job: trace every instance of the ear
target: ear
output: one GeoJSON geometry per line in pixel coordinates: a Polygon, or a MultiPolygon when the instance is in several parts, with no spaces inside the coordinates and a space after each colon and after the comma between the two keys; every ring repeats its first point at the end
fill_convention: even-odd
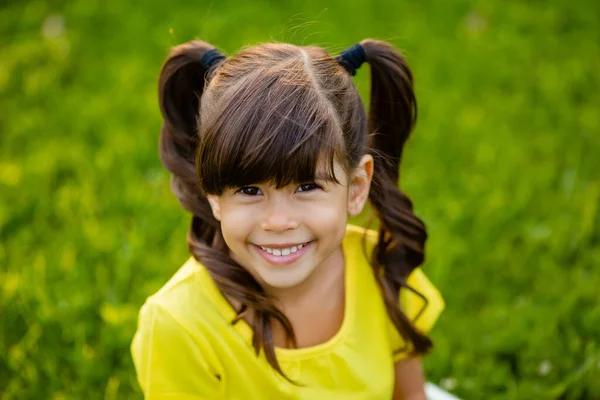
{"type": "Polygon", "coordinates": [[[218,221],[222,221],[221,220],[220,204],[218,196],[214,195],[208,195],[207,198],[211,207],[214,216],[218,221]]]}
{"type": "Polygon", "coordinates": [[[349,184],[348,209],[348,216],[357,216],[362,210],[368,198],[374,169],[374,162],[373,157],[369,154],[365,154],[361,159],[358,166],[352,174],[349,184]]]}

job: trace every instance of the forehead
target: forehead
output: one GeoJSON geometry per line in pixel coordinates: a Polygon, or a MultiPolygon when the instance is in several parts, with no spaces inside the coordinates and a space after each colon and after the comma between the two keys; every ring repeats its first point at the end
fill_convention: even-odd
{"type": "Polygon", "coordinates": [[[314,179],[317,180],[326,181],[336,183],[342,183],[346,181],[347,172],[342,164],[334,157],[333,162],[333,169],[331,174],[329,169],[325,161],[322,161],[317,164],[314,175],[314,179]]]}

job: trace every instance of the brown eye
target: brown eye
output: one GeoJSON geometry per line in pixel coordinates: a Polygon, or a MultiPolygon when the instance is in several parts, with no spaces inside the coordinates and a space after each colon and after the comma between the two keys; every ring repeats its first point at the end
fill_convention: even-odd
{"type": "Polygon", "coordinates": [[[246,186],[248,187],[243,187],[237,190],[236,193],[240,193],[249,196],[255,196],[259,194],[260,194],[260,189],[256,187],[250,186],[246,186]]]}
{"type": "Polygon", "coordinates": [[[299,186],[300,192],[306,192],[321,188],[315,183],[307,183],[299,186]]]}

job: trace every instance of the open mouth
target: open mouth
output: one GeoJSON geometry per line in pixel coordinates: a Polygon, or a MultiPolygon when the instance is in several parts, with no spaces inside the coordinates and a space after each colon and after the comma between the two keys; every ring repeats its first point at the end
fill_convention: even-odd
{"type": "Polygon", "coordinates": [[[262,250],[266,252],[275,256],[287,256],[296,252],[312,242],[307,242],[286,247],[273,247],[273,248],[265,246],[259,246],[262,250]]]}
{"type": "Polygon", "coordinates": [[[285,247],[276,247],[272,244],[271,247],[265,246],[254,245],[260,255],[268,262],[272,264],[279,265],[289,264],[294,262],[300,258],[312,245],[315,241],[311,241],[294,245],[288,245],[285,247]]]}

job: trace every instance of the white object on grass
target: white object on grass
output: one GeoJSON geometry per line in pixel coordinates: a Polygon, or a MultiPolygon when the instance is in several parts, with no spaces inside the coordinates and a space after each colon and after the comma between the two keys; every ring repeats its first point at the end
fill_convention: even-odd
{"type": "Polygon", "coordinates": [[[428,382],[425,387],[426,396],[428,400],[461,400],[453,395],[445,391],[437,386],[433,384],[428,382]]]}

